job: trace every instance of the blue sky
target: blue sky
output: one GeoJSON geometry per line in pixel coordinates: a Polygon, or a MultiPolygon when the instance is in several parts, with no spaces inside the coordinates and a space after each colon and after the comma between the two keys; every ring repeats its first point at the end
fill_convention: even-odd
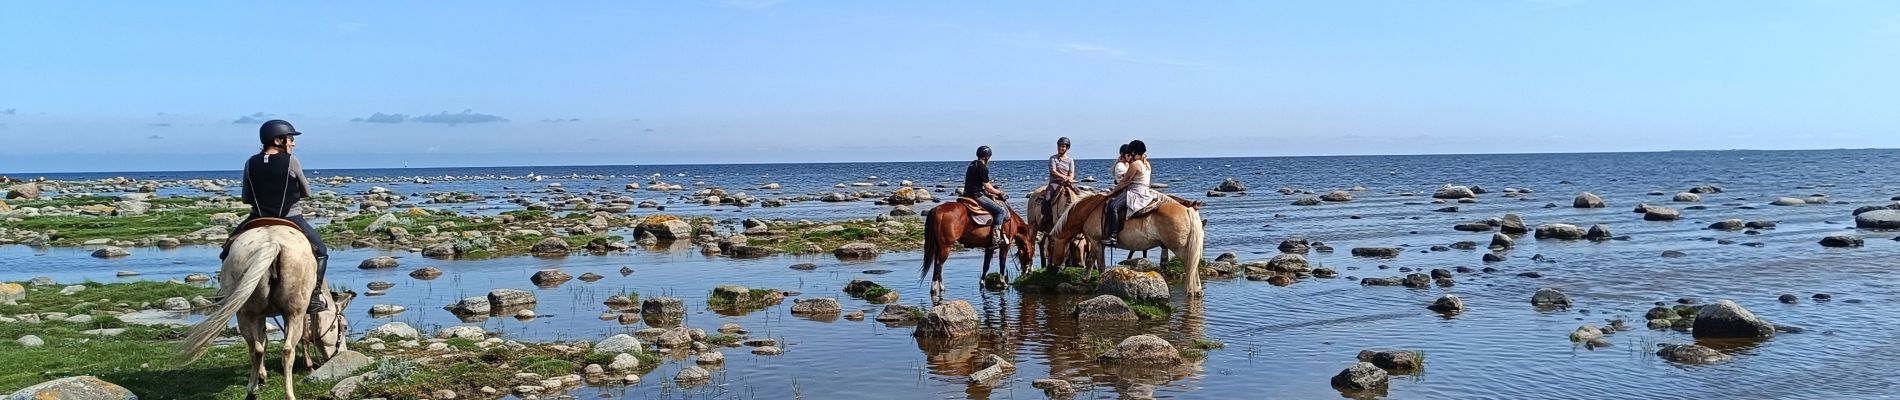
{"type": "Polygon", "coordinates": [[[838,2],[736,0],[649,2],[325,2],[313,4],[239,2],[11,3],[0,19],[0,171],[24,172],[231,169],[252,151],[256,119],[285,118],[307,132],[299,150],[312,168],[427,166],[939,160],[965,159],[977,143],[993,145],[1002,159],[1044,158],[1058,135],[1075,138],[1078,155],[1102,158],[1127,139],[1145,139],[1158,157],[1900,147],[1900,1],[1693,1],[1033,2],[838,2]]]}

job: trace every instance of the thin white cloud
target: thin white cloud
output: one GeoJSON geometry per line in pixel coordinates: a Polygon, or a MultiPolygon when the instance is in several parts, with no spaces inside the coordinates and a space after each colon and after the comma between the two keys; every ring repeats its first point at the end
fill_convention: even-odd
{"type": "Polygon", "coordinates": [[[346,35],[356,33],[364,27],[363,23],[353,22],[344,22],[337,25],[335,29],[338,35],[346,35]]]}

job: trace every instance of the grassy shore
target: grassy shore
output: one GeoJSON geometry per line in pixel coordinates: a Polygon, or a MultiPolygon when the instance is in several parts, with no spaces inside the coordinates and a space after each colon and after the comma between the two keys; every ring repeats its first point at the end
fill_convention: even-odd
{"type": "MultiPolygon", "coordinates": [[[[249,372],[248,355],[241,344],[214,346],[197,362],[184,366],[173,361],[186,327],[128,325],[114,316],[146,303],[159,304],[171,297],[212,296],[216,290],[192,285],[150,282],[86,284],[87,289],[70,295],[58,294],[64,286],[27,287],[26,298],[17,305],[0,305],[0,315],[60,313],[92,316],[92,322],[57,321],[0,323],[0,387],[0,393],[8,393],[39,383],[71,376],[90,375],[124,387],[145,399],[243,399],[249,372]],[[16,339],[32,334],[45,342],[41,347],[26,347],[16,339]],[[85,332],[97,329],[124,329],[109,337],[85,332]]],[[[482,386],[505,390],[518,382],[517,372],[530,372],[550,377],[580,373],[587,364],[612,364],[613,355],[591,352],[588,343],[505,345],[462,338],[425,340],[446,343],[453,351],[428,351],[425,346],[398,346],[392,337],[382,351],[371,350],[364,342],[353,343],[352,349],[381,360],[355,372],[377,374],[351,397],[427,398],[436,390],[451,390],[468,397],[481,398],[482,386]]],[[[263,398],[283,398],[280,343],[271,343],[266,360],[271,380],[260,393],[263,398]]],[[[299,398],[328,399],[334,382],[316,382],[305,379],[310,371],[298,366],[296,386],[299,398]]],[[[633,353],[641,362],[640,369],[623,373],[644,374],[661,364],[661,356],[646,350],[633,353]]]]}

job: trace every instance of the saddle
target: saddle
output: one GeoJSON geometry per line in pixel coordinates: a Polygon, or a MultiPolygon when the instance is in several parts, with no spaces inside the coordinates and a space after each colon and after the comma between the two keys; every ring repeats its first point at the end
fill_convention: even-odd
{"type": "Polygon", "coordinates": [[[988,226],[992,221],[994,216],[980,205],[975,199],[966,197],[956,197],[956,203],[964,207],[972,222],[977,225],[988,226]]]}
{"type": "Polygon", "coordinates": [[[248,230],[270,226],[284,226],[301,231],[302,227],[292,221],[286,219],[269,217],[258,217],[247,221],[237,227],[224,243],[221,250],[228,250],[230,246],[239,235],[248,230]]]}

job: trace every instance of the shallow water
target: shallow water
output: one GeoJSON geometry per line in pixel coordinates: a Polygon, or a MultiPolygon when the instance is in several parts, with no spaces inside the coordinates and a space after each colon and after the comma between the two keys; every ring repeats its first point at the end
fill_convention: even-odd
{"type": "MultiPolygon", "coordinates": [[[[709,258],[683,248],[601,256],[439,262],[405,254],[397,270],[367,271],[350,267],[382,251],[338,251],[332,278],[359,290],[371,280],[395,282],[387,296],[360,298],[351,311],[357,331],[395,319],[428,329],[462,323],[440,307],[497,288],[532,289],[541,299],[533,322],[498,317],[479,324],[513,339],[591,340],[646,327],[599,320],[600,300],[622,290],[684,298],[692,311],[684,325],[712,330],[729,321],[785,343],[785,355],[766,357],[733,347],[712,385],[681,390],[668,383],[683,361],[670,361],[634,387],[586,388],[576,395],[637,398],[1042,398],[1028,382],[1043,377],[1070,379],[1085,391],[1078,398],[1114,398],[1145,393],[1164,398],[1330,398],[1342,395],[1327,384],[1362,349],[1419,349],[1427,355],[1423,373],[1394,378],[1385,398],[1869,398],[1900,392],[1892,354],[1900,350],[1895,288],[1900,248],[1894,233],[1854,230],[1850,210],[1900,194],[1900,150],[1665,153],[1159,160],[1157,177],[1191,199],[1229,175],[1249,183],[1255,194],[1208,199],[1208,256],[1235,251],[1244,261],[1271,257],[1280,238],[1299,236],[1326,242],[1339,252],[1309,254],[1310,260],[1355,277],[1402,277],[1399,268],[1497,267],[1499,274],[1459,274],[1455,288],[1364,287],[1345,279],[1307,279],[1283,288],[1249,280],[1207,280],[1205,300],[1188,302],[1177,287],[1173,320],[1125,326],[1079,326],[1065,315],[1079,298],[978,290],[978,254],[962,252],[946,268],[947,298],[970,300],[984,320],[979,339],[946,343],[913,339],[909,329],[870,321],[814,320],[789,315],[790,302],[735,317],[706,311],[703,300],[714,285],[729,283],[839,297],[849,311],[882,309],[839,293],[851,278],[871,279],[901,292],[907,306],[928,302],[915,274],[918,253],[886,253],[875,261],[844,263],[828,257],[709,258]],[[1741,346],[1717,343],[1736,360],[1711,366],[1685,366],[1657,359],[1649,345],[1695,341],[1685,332],[1640,330],[1645,309],[1686,296],[1708,301],[1732,299],[1770,321],[1807,330],[1741,346]],[[1487,243],[1491,234],[1452,231],[1451,225],[1516,212],[1529,223],[1607,224],[1630,241],[1562,242],[1521,238],[1506,262],[1481,265],[1479,251],[1424,252],[1427,247],[1465,240],[1487,243]],[[1226,342],[1203,362],[1167,371],[1116,371],[1092,361],[1096,339],[1114,341],[1136,333],[1154,333],[1181,344],[1200,336],[1226,342]],[[1609,336],[1615,346],[1589,351],[1566,339],[1576,326],[1618,317],[1640,329],[1609,336]],[[1272,189],[1289,186],[1321,192],[1357,185],[1368,187],[1350,203],[1298,208],[1272,189]],[[965,377],[986,354],[1001,354],[1018,365],[1010,381],[993,388],[970,384],[965,377]],[[607,276],[603,281],[540,289],[527,282],[534,270],[552,267],[607,276]],[[1430,204],[1430,191],[1443,183],[1478,184],[1492,191],[1475,204],[1430,204]],[[1704,230],[1709,223],[1729,218],[1777,220],[1780,227],[1756,235],[1704,230]],[[1566,311],[1537,311],[1527,301],[1538,287],[1560,288],[1578,303],[1566,311]],[[1703,196],[1701,211],[1646,192],[1675,193],[1701,183],[1716,183],[1728,192],[1703,196]],[[1641,201],[1683,210],[1679,222],[1646,222],[1630,210],[1641,201]],[[1469,310],[1454,317],[1442,317],[1423,308],[1443,292],[1463,296],[1469,310]],[[1866,237],[1864,249],[1825,249],[1815,243],[1823,236],[1844,233],[1866,237]],[[1407,246],[1408,252],[1394,259],[1351,258],[1350,247],[1407,246]],[[1803,197],[1825,193],[1835,204],[1778,207],[1765,204],[1777,197],[1803,197]],[[1610,207],[1586,210],[1567,207],[1580,190],[1600,194],[1610,207]],[[399,304],[410,309],[392,318],[367,317],[370,304],[399,304]],[[407,271],[433,265],[447,273],[432,281],[410,279],[407,271]],[[1533,188],[1525,201],[1500,197],[1503,187],[1533,188]],[[1714,238],[1763,243],[1761,247],[1717,244],[1714,238]],[[1803,302],[1784,306],[1775,297],[1794,292],[1803,302]],[[786,268],[801,261],[821,266],[809,273],[786,268]],[[1831,303],[1807,300],[1813,293],[1833,294],[1831,303]],[[1686,252],[1688,257],[1662,258],[1665,249],[1686,252]],[[1462,213],[1429,212],[1456,205],[1462,213]],[[1542,279],[1515,276],[1535,270],[1542,279]]],[[[329,171],[325,174],[408,176],[572,174],[631,176],[665,172],[669,182],[691,184],[683,172],[709,184],[737,187],[780,181],[790,195],[823,192],[839,182],[910,179],[931,186],[961,172],[958,163],[781,166],[563,167],[508,169],[329,171]]],[[[64,281],[116,281],[114,270],[140,270],[142,279],[166,279],[215,270],[214,250],[137,248],[123,259],[95,260],[84,250],[0,246],[0,280],[17,281],[44,275],[64,281]]],[[[868,217],[884,209],[867,203],[800,203],[777,209],[669,205],[669,212],[739,217],[824,219],[868,217]]],[[[384,185],[402,192],[457,190],[497,193],[562,182],[569,191],[617,190],[630,179],[550,179],[540,182],[496,180],[384,185]]],[[[1028,189],[1035,163],[1006,163],[997,168],[1012,193],[1028,189]]],[[[356,193],[371,184],[319,188],[356,193]]],[[[1107,170],[1100,161],[1081,163],[1084,171],[1107,170]]]]}

